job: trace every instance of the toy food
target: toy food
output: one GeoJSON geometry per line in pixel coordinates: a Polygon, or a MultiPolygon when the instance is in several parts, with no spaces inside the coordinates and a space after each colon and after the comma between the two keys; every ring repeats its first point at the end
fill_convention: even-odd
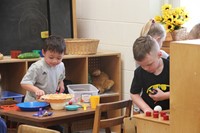
{"type": "Polygon", "coordinates": [[[154,111],[160,111],[158,112],[162,111],[162,107],[158,105],[154,107],[154,111]]]}
{"type": "Polygon", "coordinates": [[[71,100],[73,96],[74,95],[69,94],[60,93],[56,94],[48,94],[41,96],[40,100],[41,99],[45,101],[45,102],[49,102],[52,109],[56,110],[60,110],[64,109],[65,106],[67,101],[71,100]]]}
{"type": "Polygon", "coordinates": [[[42,98],[39,98],[47,102],[52,103],[56,103],[69,101],[73,96],[72,94],[56,93],[58,94],[47,94],[40,97],[42,98]]]}
{"type": "Polygon", "coordinates": [[[40,57],[40,54],[32,52],[25,52],[27,53],[23,53],[18,56],[19,59],[25,59],[38,58],[40,57]]]}
{"type": "Polygon", "coordinates": [[[68,104],[71,105],[74,103],[71,101],[69,101],[68,104]]]}

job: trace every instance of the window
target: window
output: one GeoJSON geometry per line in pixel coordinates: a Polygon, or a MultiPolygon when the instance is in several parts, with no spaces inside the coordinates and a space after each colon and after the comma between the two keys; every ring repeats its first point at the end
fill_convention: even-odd
{"type": "Polygon", "coordinates": [[[193,2],[186,0],[170,0],[167,2],[171,3],[174,7],[181,6],[186,7],[186,8],[189,13],[189,19],[190,17],[189,21],[183,26],[187,27],[188,31],[190,31],[192,27],[198,23],[200,23],[200,16],[199,18],[200,7],[199,9],[200,1],[198,0],[194,0],[193,2]]]}

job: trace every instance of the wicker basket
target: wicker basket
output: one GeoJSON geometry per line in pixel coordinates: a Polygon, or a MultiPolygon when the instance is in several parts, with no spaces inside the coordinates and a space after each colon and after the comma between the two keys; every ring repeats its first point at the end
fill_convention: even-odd
{"type": "Polygon", "coordinates": [[[171,34],[173,41],[177,41],[186,40],[187,38],[187,30],[184,26],[183,28],[176,30],[175,29],[172,33],[171,31],[171,34]]]}
{"type": "Polygon", "coordinates": [[[81,55],[96,54],[99,42],[99,40],[95,39],[86,39],[80,38],[82,39],[65,39],[66,47],[66,54],[77,55],[81,55]]]}

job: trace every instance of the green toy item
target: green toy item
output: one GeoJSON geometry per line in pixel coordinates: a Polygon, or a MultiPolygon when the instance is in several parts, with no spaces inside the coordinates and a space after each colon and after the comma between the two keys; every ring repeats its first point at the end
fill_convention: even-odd
{"type": "Polygon", "coordinates": [[[40,54],[32,52],[25,52],[27,53],[23,53],[19,55],[18,56],[19,59],[26,59],[39,58],[40,56],[40,54]]]}

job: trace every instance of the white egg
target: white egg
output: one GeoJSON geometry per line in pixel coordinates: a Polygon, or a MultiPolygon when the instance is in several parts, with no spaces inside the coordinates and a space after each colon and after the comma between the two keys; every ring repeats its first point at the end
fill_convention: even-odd
{"type": "Polygon", "coordinates": [[[162,111],[162,107],[158,105],[154,107],[154,111],[160,111],[158,112],[162,111]]]}

